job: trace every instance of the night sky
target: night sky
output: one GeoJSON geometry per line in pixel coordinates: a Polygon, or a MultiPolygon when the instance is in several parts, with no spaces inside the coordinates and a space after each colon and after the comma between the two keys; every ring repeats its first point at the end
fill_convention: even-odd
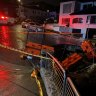
{"type": "MultiPolygon", "coordinates": [[[[96,1],[96,0],[42,0],[42,1],[55,5],[59,5],[60,3],[60,2],[73,1],[79,1],[83,2],[92,1],[90,2],[95,1],[96,1]]],[[[41,0],[39,0],[39,1],[40,1],[41,0]]]]}
{"type": "Polygon", "coordinates": [[[96,1],[96,0],[34,0],[32,0],[36,2],[37,1],[37,2],[40,1],[38,2],[43,1],[52,5],[60,5],[60,2],[73,1],[79,1],[83,2],[92,1],[96,1]]]}
{"type": "MultiPolygon", "coordinates": [[[[43,1],[52,5],[60,5],[60,2],[62,2],[66,1],[64,2],[69,1],[96,1],[96,0],[29,0],[31,1],[38,2],[43,1]]],[[[11,2],[9,1],[13,2],[11,1],[16,1],[18,0],[0,0],[1,1],[5,2],[6,3],[11,2]]],[[[21,0],[21,1],[22,1],[23,0],[21,0]]]]}
{"type": "MultiPolygon", "coordinates": [[[[61,1],[65,1],[63,0],[28,0],[29,1],[38,2],[42,2],[42,1],[49,4],[54,5],[59,5],[61,1]]],[[[25,1],[26,1],[26,0],[22,0],[25,1]]]]}
{"type": "Polygon", "coordinates": [[[65,1],[63,0],[41,0],[47,3],[49,3],[55,5],[59,5],[61,1],[65,1]]]}

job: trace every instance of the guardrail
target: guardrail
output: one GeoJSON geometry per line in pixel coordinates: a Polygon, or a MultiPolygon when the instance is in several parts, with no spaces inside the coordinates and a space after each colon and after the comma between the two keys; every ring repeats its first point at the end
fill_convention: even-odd
{"type": "Polygon", "coordinates": [[[69,78],[71,77],[66,77],[66,73],[65,71],[57,60],[49,53],[43,52],[43,53],[42,55],[51,59],[43,59],[43,57],[40,61],[40,72],[44,82],[47,92],[48,96],[80,96],[80,95],[74,85],[71,79],[69,78]]]}

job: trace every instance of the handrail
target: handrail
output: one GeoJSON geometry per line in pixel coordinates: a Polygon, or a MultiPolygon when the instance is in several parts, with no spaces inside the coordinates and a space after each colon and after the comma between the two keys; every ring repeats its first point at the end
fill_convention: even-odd
{"type": "MultiPolygon", "coordinates": [[[[47,71],[44,71],[42,70],[45,75],[42,75],[45,77],[42,77],[44,81],[44,82],[48,82],[44,84],[48,84],[46,85],[47,87],[45,88],[47,88],[50,94],[51,95],[48,96],[52,96],[52,95],[52,93],[53,93],[57,95],[55,96],[80,96],[74,84],[71,79],[71,78],[66,76],[66,71],[65,70],[61,65],[57,59],[53,56],[51,56],[53,55],[47,52],[44,53],[46,53],[46,57],[49,58],[50,58],[51,62],[47,61],[49,62],[42,62],[41,65],[42,63],[41,67],[41,68],[45,68],[43,69],[47,71]],[[53,87],[51,88],[49,85],[50,84],[51,84],[52,82],[53,86],[52,84],[53,87]],[[58,90],[57,92],[53,91],[55,90],[58,90]],[[51,93],[50,92],[50,91],[51,90],[53,92],[51,93]],[[49,90],[49,86],[50,88],[50,90],[49,90]],[[43,65],[44,63],[44,66],[42,66],[43,65]],[[49,74],[51,75],[48,75],[49,74]],[[53,90],[52,89],[55,89],[53,90]]],[[[43,58],[42,60],[44,60],[43,58]]]]}
{"type": "Polygon", "coordinates": [[[71,77],[67,77],[67,79],[74,92],[76,96],[80,96],[77,90],[76,89],[76,88],[73,83],[71,79],[69,78],[71,77]]]}
{"type": "Polygon", "coordinates": [[[65,71],[58,61],[57,60],[57,59],[53,57],[50,53],[47,52],[48,55],[56,62],[63,72],[65,72],[65,71]]]}
{"type": "MultiPolygon", "coordinates": [[[[76,96],[80,96],[79,92],[76,90],[76,88],[73,83],[70,77],[66,77],[66,80],[67,84],[68,82],[73,91],[75,95],[76,96]]],[[[47,53],[51,58],[53,60],[57,63],[55,64],[58,64],[58,68],[59,66],[60,68],[65,75],[66,76],[66,73],[64,69],[61,65],[56,58],[49,53],[47,51],[47,53]]],[[[64,89],[66,90],[67,85],[65,83],[64,89]]],[[[66,95],[66,92],[65,93],[66,95]]]]}

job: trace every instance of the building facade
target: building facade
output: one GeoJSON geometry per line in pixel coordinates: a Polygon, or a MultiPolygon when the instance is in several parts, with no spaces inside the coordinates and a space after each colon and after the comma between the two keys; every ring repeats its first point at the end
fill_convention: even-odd
{"type": "Polygon", "coordinates": [[[19,4],[18,13],[17,13],[19,17],[19,18],[24,19],[31,19],[35,22],[38,22],[43,23],[46,18],[48,14],[47,10],[43,9],[45,10],[42,9],[41,4],[41,3],[36,2],[38,3],[36,3],[30,0],[21,0],[21,2],[19,2],[19,4]]]}
{"type": "Polygon", "coordinates": [[[67,32],[75,33],[73,34],[77,37],[81,37],[85,39],[86,38],[90,38],[90,39],[96,36],[95,33],[96,35],[96,14],[95,10],[96,2],[82,2],[84,3],[80,2],[71,1],[69,2],[64,2],[60,4],[60,11],[59,22],[59,26],[62,26],[63,27],[63,31],[66,32],[67,29],[67,32]],[[65,10],[66,6],[65,8],[66,4],[70,4],[70,6],[66,9],[68,10],[65,10]],[[75,5],[78,5],[78,11],[77,9],[75,5]]]}
{"type": "Polygon", "coordinates": [[[47,19],[48,18],[52,17],[56,18],[57,15],[56,12],[52,11],[53,10],[56,8],[44,2],[39,2],[38,0],[38,2],[31,0],[21,0],[19,3],[18,12],[17,13],[20,18],[28,18],[29,20],[29,18],[33,20],[34,21],[41,22],[47,19]]]}

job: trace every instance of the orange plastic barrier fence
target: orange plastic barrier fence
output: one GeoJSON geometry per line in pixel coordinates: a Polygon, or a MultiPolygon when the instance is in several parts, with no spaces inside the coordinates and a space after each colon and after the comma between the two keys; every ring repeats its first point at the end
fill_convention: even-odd
{"type": "Polygon", "coordinates": [[[28,42],[26,46],[30,48],[32,48],[40,50],[43,49],[41,50],[46,50],[47,52],[51,51],[54,52],[54,48],[50,46],[42,45],[37,43],[29,42],[28,42]]]}
{"type": "Polygon", "coordinates": [[[50,51],[54,52],[54,48],[49,46],[43,45],[42,46],[42,50],[50,51]]]}
{"type": "Polygon", "coordinates": [[[41,44],[30,42],[28,42],[26,46],[29,47],[36,48],[37,49],[41,49],[41,44]]]}
{"type": "Polygon", "coordinates": [[[29,53],[36,55],[40,55],[40,53],[41,51],[37,49],[29,48],[28,48],[25,50],[29,53]]]}
{"type": "Polygon", "coordinates": [[[73,64],[74,64],[81,59],[83,58],[79,55],[80,54],[75,53],[73,54],[67,58],[63,61],[62,60],[62,65],[65,69],[69,69],[67,68],[69,67],[73,64]]]}
{"type": "Polygon", "coordinates": [[[81,47],[82,49],[86,54],[88,58],[91,57],[93,56],[91,55],[95,56],[95,54],[92,43],[89,41],[84,41],[83,43],[82,41],[81,47]]]}

